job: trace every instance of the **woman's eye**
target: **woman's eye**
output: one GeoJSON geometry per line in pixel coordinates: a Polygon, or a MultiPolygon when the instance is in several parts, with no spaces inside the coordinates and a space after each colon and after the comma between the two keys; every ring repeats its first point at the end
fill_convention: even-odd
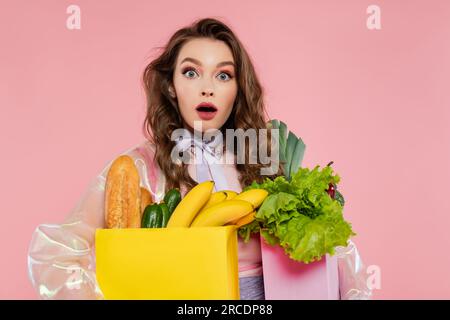
{"type": "Polygon", "coordinates": [[[183,75],[188,76],[186,77],[191,78],[195,77],[196,73],[197,74],[194,69],[186,69],[183,73],[183,75]]]}
{"type": "MultiPolygon", "coordinates": [[[[198,73],[194,70],[196,69],[188,68],[181,73],[184,75],[188,78],[193,78],[196,76],[198,76],[198,73]]],[[[231,75],[226,72],[221,72],[218,76],[220,80],[225,81],[229,81],[232,77],[231,75]]]]}
{"type": "Polygon", "coordinates": [[[220,80],[226,81],[231,79],[232,78],[231,75],[227,74],[229,73],[223,72],[219,74],[220,80]]]}

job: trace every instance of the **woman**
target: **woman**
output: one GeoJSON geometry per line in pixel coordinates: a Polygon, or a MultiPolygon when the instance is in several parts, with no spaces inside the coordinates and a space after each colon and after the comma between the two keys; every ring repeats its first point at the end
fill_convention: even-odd
{"type": "MultiPolygon", "coordinates": [[[[265,177],[259,171],[266,166],[260,163],[229,161],[213,165],[206,160],[206,152],[212,148],[205,140],[195,138],[194,129],[199,121],[202,125],[201,132],[217,129],[224,133],[228,129],[265,129],[267,120],[263,99],[263,91],[250,59],[242,44],[228,26],[218,20],[206,18],[195,22],[191,25],[175,32],[163,49],[162,53],[145,68],[143,79],[147,100],[147,115],[144,122],[145,141],[123,153],[132,157],[138,169],[142,186],[150,191],[154,201],[159,202],[167,190],[177,187],[185,194],[200,181],[215,180],[217,190],[230,190],[238,192],[253,181],[261,182],[265,177]],[[173,161],[172,153],[175,149],[192,153],[201,152],[204,156],[202,163],[189,164],[173,161]],[[171,133],[180,128],[185,128],[190,135],[180,141],[173,141],[171,133]]],[[[41,225],[36,229],[30,246],[29,259],[29,271],[30,277],[40,296],[49,299],[97,299],[103,297],[95,278],[95,260],[93,254],[95,228],[104,228],[104,193],[106,176],[112,160],[94,180],[64,223],[56,225],[41,225]]],[[[254,235],[247,244],[239,238],[239,274],[241,299],[264,299],[264,291],[259,236],[254,235]]],[[[240,150],[221,149],[229,158],[234,159],[240,150]]],[[[244,153],[247,161],[250,150],[259,147],[246,143],[244,153]]],[[[356,279],[353,275],[361,276],[360,270],[353,274],[347,272],[347,278],[356,279]]],[[[271,178],[283,173],[279,166],[277,171],[271,178]]],[[[350,256],[358,258],[357,252],[353,251],[350,256]]],[[[362,290],[351,288],[360,294],[362,290]]]]}

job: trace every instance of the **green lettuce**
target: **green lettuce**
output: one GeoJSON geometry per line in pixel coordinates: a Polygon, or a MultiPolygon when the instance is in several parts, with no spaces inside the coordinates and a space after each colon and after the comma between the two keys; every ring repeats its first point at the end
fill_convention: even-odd
{"type": "Polygon", "coordinates": [[[326,254],[334,254],[335,246],[346,246],[349,238],[355,235],[350,224],[343,218],[343,207],[340,201],[331,198],[326,191],[330,183],[339,184],[340,178],[329,165],[320,170],[318,165],[312,170],[305,168],[301,168],[293,174],[289,182],[283,175],[272,180],[267,177],[261,184],[254,182],[243,190],[258,188],[267,190],[269,194],[258,210],[253,222],[240,228],[238,234],[247,242],[252,233],[261,233],[268,244],[282,246],[291,259],[307,263],[319,260],[326,254]]]}

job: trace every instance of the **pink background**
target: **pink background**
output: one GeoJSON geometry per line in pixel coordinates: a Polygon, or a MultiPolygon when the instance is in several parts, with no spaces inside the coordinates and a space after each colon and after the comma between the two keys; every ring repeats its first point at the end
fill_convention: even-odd
{"type": "Polygon", "coordinates": [[[342,179],[340,188],[347,201],[345,213],[359,235],[354,238],[367,265],[378,265],[381,269],[381,290],[375,290],[375,299],[450,298],[450,264],[449,245],[450,205],[448,192],[450,183],[450,93],[450,3],[445,1],[227,1],[225,6],[223,1],[0,1],[0,62],[1,180],[2,218],[0,234],[2,256],[0,298],[36,298],[27,275],[26,254],[32,232],[39,223],[60,222],[73,206],[88,183],[114,156],[142,140],[141,126],[144,115],[144,96],[140,84],[141,73],[155,47],[162,46],[174,31],[198,18],[212,16],[221,19],[232,27],[248,49],[267,94],[266,100],[270,116],[282,120],[307,143],[304,166],[325,165],[332,160],[342,179]],[[372,4],[381,6],[382,29],[371,31],[366,28],[366,7],[372,4]],[[81,30],[67,30],[66,25],[66,9],[71,3],[81,6],[81,30]]]}

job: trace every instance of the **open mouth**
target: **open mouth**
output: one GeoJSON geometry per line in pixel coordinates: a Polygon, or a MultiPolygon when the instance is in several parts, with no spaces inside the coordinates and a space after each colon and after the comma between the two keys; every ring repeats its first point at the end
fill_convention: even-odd
{"type": "Polygon", "coordinates": [[[216,108],[212,106],[203,105],[196,108],[196,110],[200,112],[216,112],[217,110],[216,108]]]}
{"type": "Polygon", "coordinates": [[[214,118],[217,112],[217,108],[214,105],[210,104],[200,104],[196,109],[197,113],[202,120],[210,120],[214,118]]]}

